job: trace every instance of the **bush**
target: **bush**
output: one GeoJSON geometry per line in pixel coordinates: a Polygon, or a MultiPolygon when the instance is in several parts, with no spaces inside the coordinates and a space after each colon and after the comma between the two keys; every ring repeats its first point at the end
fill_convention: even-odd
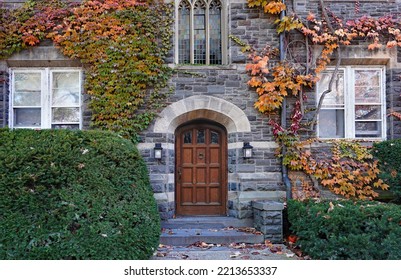
{"type": "Polygon", "coordinates": [[[379,168],[381,172],[379,176],[384,182],[390,186],[390,190],[395,196],[399,203],[401,200],[401,138],[396,140],[392,140],[374,143],[373,150],[373,155],[379,159],[379,168]]]}
{"type": "Polygon", "coordinates": [[[146,167],[135,146],[130,142],[110,133],[90,131],[44,130],[39,131],[27,130],[12,130],[0,129],[0,259],[148,259],[158,245],[160,233],[160,222],[155,201],[150,186],[146,167]]]}
{"type": "Polygon", "coordinates": [[[288,202],[288,216],[292,232],[299,237],[297,243],[303,251],[314,259],[354,259],[358,260],[377,259],[401,259],[401,206],[393,204],[383,204],[376,202],[360,201],[356,202],[350,201],[336,201],[331,202],[334,207],[330,207],[330,202],[320,202],[308,201],[302,202],[293,200],[288,202]]]}

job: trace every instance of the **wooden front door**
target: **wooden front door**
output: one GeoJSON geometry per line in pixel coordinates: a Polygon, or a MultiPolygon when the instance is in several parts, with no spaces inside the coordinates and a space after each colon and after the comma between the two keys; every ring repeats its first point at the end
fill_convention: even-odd
{"type": "Polygon", "coordinates": [[[176,215],[226,215],[227,186],[227,139],[225,129],[219,126],[211,124],[193,124],[180,127],[176,133],[176,215]]]}

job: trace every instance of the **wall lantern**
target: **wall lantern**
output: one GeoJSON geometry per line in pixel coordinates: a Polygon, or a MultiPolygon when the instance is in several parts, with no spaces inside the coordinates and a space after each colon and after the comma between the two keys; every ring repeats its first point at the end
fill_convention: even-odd
{"type": "Polygon", "coordinates": [[[249,142],[244,142],[243,147],[243,157],[246,159],[248,159],[252,157],[253,146],[251,146],[249,142]]]}
{"type": "Polygon", "coordinates": [[[157,159],[161,159],[162,157],[162,153],[163,147],[162,149],[161,143],[156,143],[154,149],[154,158],[157,159]]]}

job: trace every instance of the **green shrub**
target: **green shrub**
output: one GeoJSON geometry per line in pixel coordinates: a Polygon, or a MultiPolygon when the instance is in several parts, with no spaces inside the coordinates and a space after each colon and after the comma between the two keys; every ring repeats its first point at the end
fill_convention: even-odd
{"type": "Polygon", "coordinates": [[[383,142],[374,143],[373,150],[373,155],[379,159],[379,168],[381,172],[379,176],[384,182],[390,186],[390,190],[395,196],[398,201],[401,201],[401,138],[396,140],[382,141],[383,142]]]}
{"type": "Polygon", "coordinates": [[[0,259],[148,259],[158,245],[160,233],[160,222],[155,201],[150,186],[146,167],[135,146],[130,142],[110,133],[90,131],[44,130],[39,131],[27,130],[12,130],[0,129],[0,259]]]}
{"type": "Polygon", "coordinates": [[[293,200],[288,202],[288,217],[293,233],[299,237],[297,243],[305,253],[309,255],[314,259],[355,259],[359,260],[372,259],[401,259],[401,206],[393,204],[384,204],[376,202],[360,201],[356,202],[350,201],[333,201],[334,208],[330,210],[330,202],[322,202],[308,201],[302,202],[293,200]]]}

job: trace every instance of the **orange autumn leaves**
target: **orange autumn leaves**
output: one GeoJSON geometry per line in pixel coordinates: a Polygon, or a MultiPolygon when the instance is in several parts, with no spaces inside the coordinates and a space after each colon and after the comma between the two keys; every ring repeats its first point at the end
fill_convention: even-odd
{"type": "Polygon", "coordinates": [[[300,73],[288,63],[277,63],[271,67],[269,64],[270,60],[276,56],[277,56],[277,49],[266,48],[262,53],[262,55],[255,54],[255,52],[251,53],[252,62],[246,65],[246,69],[252,78],[248,81],[248,85],[254,88],[258,94],[258,99],[255,103],[256,108],[263,113],[273,111],[280,108],[284,98],[290,94],[294,96],[297,96],[301,90],[302,86],[312,87],[316,82],[317,78],[310,74],[305,75],[300,73]]]}
{"type": "MultiPolygon", "coordinates": [[[[336,50],[342,45],[350,45],[352,40],[365,40],[370,42],[367,47],[371,51],[385,46],[389,48],[401,46],[401,33],[399,20],[390,16],[381,17],[376,19],[365,15],[355,20],[344,21],[328,10],[331,23],[327,23],[325,19],[319,19],[313,14],[309,14],[306,18],[306,22],[301,21],[296,15],[285,16],[275,21],[278,33],[299,30],[311,43],[322,47],[320,54],[316,59],[316,65],[310,65],[308,74],[300,73],[295,66],[285,62],[276,63],[271,63],[278,54],[277,50],[273,51],[269,46],[260,52],[251,49],[250,56],[251,62],[247,64],[246,69],[251,77],[248,83],[258,94],[258,99],[255,103],[255,107],[263,113],[279,109],[285,97],[289,95],[298,96],[304,86],[313,87],[318,80],[318,74],[325,70],[336,50]]],[[[285,4],[277,0],[248,0],[249,7],[262,7],[265,13],[277,14],[286,9],[285,4]]]]}

